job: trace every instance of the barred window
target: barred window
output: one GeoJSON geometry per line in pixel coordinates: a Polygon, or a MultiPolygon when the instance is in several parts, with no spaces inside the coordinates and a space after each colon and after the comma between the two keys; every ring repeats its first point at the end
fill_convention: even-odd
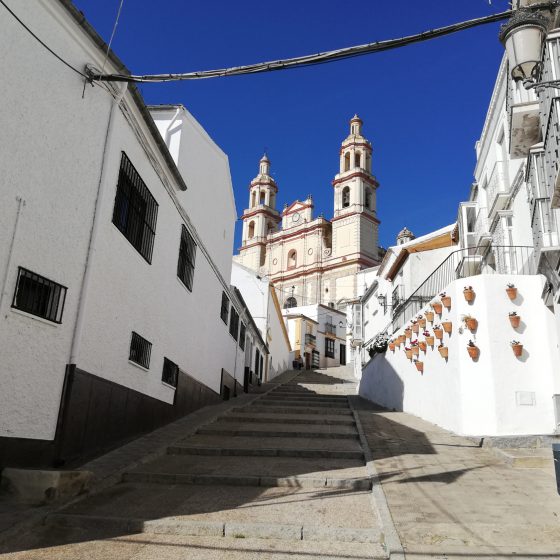
{"type": "Polygon", "coordinates": [[[131,344],[130,345],[129,360],[138,364],[147,369],[149,369],[151,353],[152,344],[135,332],[132,332],[131,344]]]}
{"type": "Polygon", "coordinates": [[[334,358],[335,356],[335,342],[333,339],[327,338],[325,340],[325,356],[329,358],[334,358]]]}
{"type": "Polygon", "coordinates": [[[178,277],[187,288],[192,292],[195,263],[196,250],[197,246],[193,238],[184,225],[182,225],[181,239],[180,243],[177,273],[178,277]]]}
{"type": "Polygon", "coordinates": [[[229,300],[226,293],[224,292],[223,291],[222,296],[221,307],[220,316],[222,320],[226,325],[228,324],[229,310],[229,300]]]}
{"type": "Polygon", "coordinates": [[[144,258],[147,262],[151,264],[158,209],[158,204],[148,189],[138,173],[124,152],[122,153],[113,217],[113,223],[144,258]]]}
{"type": "Polygon", "coordinates": [[[61,323],[67,288],[55,282],[21,267],[19,267],[17,280],[12,307],[55,323],[61,323]]]}
{"type": "Polygon", "coordinates": [[[239,316],[237,312],[233,306],[231,308],[231,314],[229,330],[230,333],[236,341],[238,340],[239,322],[239,316]]]}
{"type": "Polygon", "coordinates": [[[239,346],[243,351],[245,348],[246,327],[242,322],[240,326],[239,341],[239,346]]]}
{"type": "Polygon", "coordinates": [[[177,365],[168,359],[164,357],[164,362],[162,374],[162,381],[165,383],[174,387],[177,387],[178,373],[179,369],[177,365]]]}

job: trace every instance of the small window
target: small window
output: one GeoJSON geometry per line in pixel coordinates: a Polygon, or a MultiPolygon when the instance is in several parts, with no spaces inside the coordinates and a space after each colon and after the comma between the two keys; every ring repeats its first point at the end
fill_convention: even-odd
{"type": "Polygon", "coordinates": [[[342,208],[346,208],[350,206],[350,189],[349,187],[345,187],[342,191],[342,208]]]}
{"type": "Polygon", "coordinates": [[[344,171],[349,171],[350,167],[350,154],[349,152],[345,154],[344,161],[344,171]]]}
{"type": "Polygon", "coordinates": [[[237,312],[233,306],[231,308],[231,313],[229,331],[231,335],[236,341],[238,340],[239,322],[239,316],[237,312]]]}
{"type": "Polygon", "coordinates": [[[252,221],[249,223],[248,232],[248,238],[251,239],[254,237],[255,233],[255,223],[256,222],[252,221]]]}
{"type": "Polygon", "coordinates": [[[361,166],[361,154],[360,152],[356,152],[355,155],[355,167],[360,168],[361,166]]]}
{"type": "Polygon", "coordinates": [[[138,173],[124,152],[122,154],[113,215],[113,223],[144,258],[147,262],[151,263],[155,234],[158,209],[158,204],[148,189],[138,173]]]}
{"type": "Polygon", "coordinates": [[[246,328],[246,327],[242,322],[240,326],[239,341],[239,346],[243,351],[245,348],[246,328]]]}
{"type": "Polygon", "coordinates": [[[177,365],[168,359],[164,357],[164,361],[162,375],[162,382],[163,382],[174,387],[177,387],[179,369],[177,365]]]}
{"type": "Polygon", "coordinates": [[[327,338],[325,340],[325,356],[328,358],[334,358],[335,356],[335,342],[333,339],[327,338]]]}
{"type": "Polygon", "coordinates": [[[290,308],[297,307],[297,301],[295,297],[292,296],[288,298],[287,299],[284,305],[284,309],[288,309],[290,308]]]}
{"type": "Polygon", "coordinates": [[[67,288],[44,277],[23,268],[19,266],[17,280],[12,307],[55,323],[61,323],[67,288]]]}
{"type": "Polygon", "coordinates": [[[193,238],[184,225],[182,225],[182,229],[179,253],[177,272],[178,277],[187,288],[192,292],[195,263],[196,251],[197,246],[193,238]]]}
{"type": "Polygon", "coordinates": [[[149,370],[151,352],[152,344],[135,332],[132,332],[132,337],[130,347],[129,360],[149,370]]]}
{"type": "Polygon", "coordinates": [[[291,269],[296,268],[297,264],[297,253],[295,250],[291,250],[288,255],[288,264],[287,262],[288,269],[291,269]]]}
{"type": "Polygon", "coordinates": [[[222,320],[226,325],[228,324],[229,310],[229,300],[225,292],[223,292],[222,295],[221,307],[220,316],[222,320]]]}

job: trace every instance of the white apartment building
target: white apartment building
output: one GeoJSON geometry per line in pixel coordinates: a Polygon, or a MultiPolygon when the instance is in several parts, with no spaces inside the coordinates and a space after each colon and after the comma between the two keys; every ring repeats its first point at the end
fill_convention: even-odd
{"type": "Polygon", "coordinates": [[[110,83],[88,83],[81,74],[87,66],[128,75],[128,70],[112,52],[106,60],[107,46],[68,0],[38,0],[30,4],[10,0],[6,3],[27,26],[74,69],[54,57],[5,9],[0,10],[0,25],[6,49],[0,62],[2,74],[11,78],[0,82],[0,118],[2,125],[0,217],[0,466],[55,466],[75,464],[130,438],[242,390],[247,362],[262,380],[269,351],[241,298],[230,286],[232,247],[236,214],[227,157],[183,106],[146,107],[136,87],[110,83]]]}

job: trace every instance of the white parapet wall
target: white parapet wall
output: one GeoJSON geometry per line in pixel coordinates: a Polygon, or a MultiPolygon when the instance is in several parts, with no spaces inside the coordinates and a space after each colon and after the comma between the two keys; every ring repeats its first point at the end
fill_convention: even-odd
{"type": "MultiPolygon", "coordinates": [[[[560,376],[557,328],[552,310],[544,305],[541,296],[545,283],[544,276],[483,275],[455,281],[446,288],[447,295],[451,297],[451,307],[443,310],[441,316],[435,314],[434,323],[428,322],[426,330],[433,334],[433,326],[447,320],[452,323],[452,334],[443,333],[443,342],[448,348],[448,360],[442,358],[438,350],[438,341],[424,353],[421,349],[417,358],[423,362],[423,372],[419,372],[414,362],[406,357],[404,344],[385,354],[377,355],[364,366],[360,382],[360,395],[386,408],[408,412],[460,434],[482,436],[548,434],[554,432],[556,425],[552,395],[560,393],[560,376]],[[464,318],[467,314],[477,319],[478,327],[474,333],[466,328],[464,318]],[[464,285],[472,286],[477,297],[469,304],[463,294],[464,285]],[[523,343],[523,353],[516,358],[510,344],[513,339],[523,343]],[[472,359],[466,349],[471,339],[479,350],[478,359],[472,359]],[[514,283],[518,291],[516,299],[511,301],[506,292],[507,283],[514,283]],[[521,318],[519,328],[513,328],[508,316],[514,310],[521,318]]],[[[403,334],[410,322],[394,334],[392,340],[403,334]]],[[[420,328],[420,334],[412,336],[412,340],[425,338],[420,328]]],[[[428,304],[420,313],[432,310],[428,304]]]]}

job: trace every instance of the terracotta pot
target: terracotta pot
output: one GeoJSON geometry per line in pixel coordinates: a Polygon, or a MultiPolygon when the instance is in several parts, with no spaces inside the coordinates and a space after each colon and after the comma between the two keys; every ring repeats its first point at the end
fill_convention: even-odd
{"type": "Polygon", "coordinates": [[[412,332],[416,333],[416,335],[419,331],[419,325],[420,324],[416,323],[414,324],[413,324],[412,328],[412,332]]]}
{"type": "Polygon", "coordinates": [[[436,314],[441,315],[442,311],[442,303],[433,303],[432,306],[436,314]]]}
{"type": "Polygon", "coordinates": [[[425,314],[426,320],[432,323],[433,323],[434,319],[434,312],[432,311],[427,311],[425,314]]]}
{"type": "Polygon", "coordinates": [[[523,351],[523,346],[522,344],[518,344],[516,345],[512,345],[512,349],[514,354],[516,357],[520,357],[522,355],[523,351]]]}
{"type": "Polygon", "coordinates": [[[423,319],[419,319],[418,322],[419,327],[423,329],[426,327],[426,320],[424,317],[423,319]]]}
{"type": "Polygon", "coordinates": [[[420,350],[422,350],[425,354],[427,347],[427,343],[424,341],[420,342],[419,341],[419,346],[420,350]]]}
{"type": "Polygon", "coordinates": [[[519,327],[521,319],[521,317],[517,315],[513,316],[509,316],[509,319],[512,327],[516,329],[517,328],[519,327]]]}
{"type": "Polygon", "coordinates": [[[418,361],[416,362],[415,363],[416,368],[419,372],[423,372],[424,368],[424,363],[420,361],[418,361]]]}
{"type": "Polygon", "coordinates": [[[426,343],[430,346],[433,347],[434,345],[434,337],[432,336],[427,336],[425,339],[426,343]]]}
{"type": "Polygon", "coordinates": [[[413,355],[416,356],[420,355],[419,354],[419,347],[417,346],[413,346],[411,350],[413,355]]]}
{"type": "Polygon", "coordinates": [[[442,346],[438,347],[438,350],[440,354],[443,358],[448,358],[448,351],[449,351],[448,347],[440,347],[442,346]]]}
{"type": "Polygon", "coordinates": [[[395,343],[390,343],[389,345],[389,349],[394,352],[395,350],[395,343]]]}
{"type": "Polygon", "coordinates": [[[474,301],[475,295],[475,294],[474,290],[470,289],[465,289],[463,292],[465,299],[467,302],[471,302],[474,301]]]}
{"type": "Polygon", "coordinates": [[[404,334],[406,338],[410,339],[412,334],[412,330],[410,328],[406,328],[408,329],[405,329],[404,334]]]}
{"type": "Polygon", "coordinates": [[[478,325],[478,323],[477,319],[473,318],[470,318],[465,320],[465,323],[468,329],[472,332],[473,332],[477,329],[478,325]]]}
{"type": "Polygon", "coordinates": [[[412,360],[412,350],[408,350],[406,351],[405,351],[407,359],[412,360]]]}
{"type": "Polygon", "coordinates": [[[469,355],[472,359],[476,359],[477,358],[479,354],[479,350],[478,347],[474,346],[467,346],[467,350],[469,355]]]}
{"type": "Polygon", "coordinates": [[[448,321],[446,321],[441,323],[445,332],[449,334],[452,332],[452,322],[448,321]]]}
{"type": "Polygon", "coordinates": [[[443,337],[443,330],[441,329],[434,329],[434,334],[437,339],[441,340],[443,337]]]}
{"type": "Polygon", "coordinates": [[[517,296],[517,292],[518,292],[516,287],[512,287],[514,288],[508,288],[507,287],[506,292],[510,300],[515,300],[517,296]]]}
{"type": "Polygon", "coordinates": [[[400,344],[405,343],[406,339],[406,336],[403,334],[399,336],[400,344]]]}
{"type": "Polygon", "coordinates": [[[451,298],[450,296],[446,296],[441,298],[442,303],[448,310],[451,306],[451,298]]]}

